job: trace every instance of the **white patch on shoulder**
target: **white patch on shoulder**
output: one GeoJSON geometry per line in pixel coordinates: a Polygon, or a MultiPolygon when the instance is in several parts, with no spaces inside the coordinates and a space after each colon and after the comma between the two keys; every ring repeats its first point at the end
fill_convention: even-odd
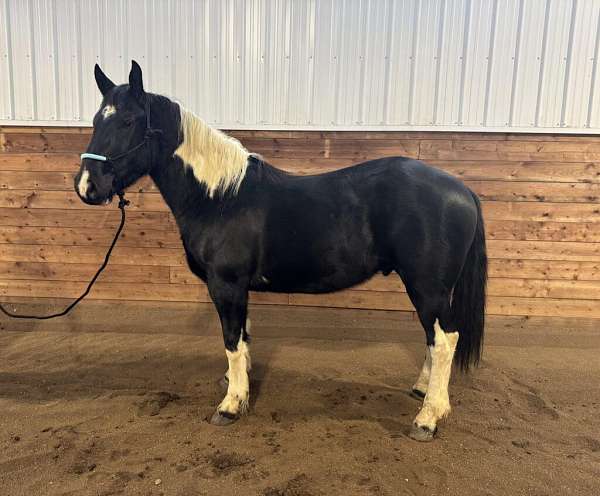
{"type": "Polygon", "coordinates": [[[112,115],[116,113],[116,108],[112,105],[106,105],[102,110],[102,114],[104,119],[106,119],[112,115]]]}

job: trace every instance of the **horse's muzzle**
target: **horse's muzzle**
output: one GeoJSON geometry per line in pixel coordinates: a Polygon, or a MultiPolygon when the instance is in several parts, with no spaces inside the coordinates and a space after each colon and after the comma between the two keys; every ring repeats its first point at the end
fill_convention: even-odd
{"type": "Polygon", "coordinates": [[[112,175],[102,174],[94,174],[92,170],[82,166],[81,170],[74,178],[74,189],[81,200],[85,203],[91,205],[100,205],[110,203],[114,195],[113,183],[113,179],[112,175]]]}

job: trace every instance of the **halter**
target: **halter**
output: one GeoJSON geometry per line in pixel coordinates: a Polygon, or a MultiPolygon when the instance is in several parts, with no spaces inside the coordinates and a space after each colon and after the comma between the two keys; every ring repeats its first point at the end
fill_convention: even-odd
{"type": "Polygon", "coordinates": [[[82,153],[80,156],[80,160],[87,159],[108,163],[112,166],[111,162],[114,162],[132,153],[148,143],[153,138],[163,133],[162,129],[153,128],[151,127],[149,99],[146,97],[145,107],[146,119],[146,128],[144,138],[141,142],[128,150],[113,157],[91,153],[82,153]]]}

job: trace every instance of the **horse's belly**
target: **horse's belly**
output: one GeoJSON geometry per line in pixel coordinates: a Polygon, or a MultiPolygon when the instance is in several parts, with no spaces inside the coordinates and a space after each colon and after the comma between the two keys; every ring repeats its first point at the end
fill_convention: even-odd
{"type": "Polygon", "coordinates": [[[325,264],[323,260],[305,261],[296,261],[291,263],[275,265],[256,277],[252,285],[254,290],[276,292],[317,293],[325,293],[337,291],[354,286],[370,278],[379,269],[376,260],[368,260],[364,256],[352,263],[336,261],[325,264]]]}

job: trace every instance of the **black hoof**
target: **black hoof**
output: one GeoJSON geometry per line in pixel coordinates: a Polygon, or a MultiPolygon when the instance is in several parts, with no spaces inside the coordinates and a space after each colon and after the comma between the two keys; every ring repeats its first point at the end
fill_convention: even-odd
{"type": "Polygon", "coordinates": [[[220,387],[223,391],[225,393],[227,392],[229,383],[227,376],[223,376],[218,382],[218,383],[220,387]]]}
{"type": "Polygon", "coordinates": [[[409,437],[416,441],[423,442],[429,442],[433,440],[435,435],[437,431],[437,426],[432,430],[427,427],[423,426],[418,426],[415,424],[413,424],[409,433],[409,437]]]}
{"type": "Polygon", "coordinates": [[[226,426],[231,424],[235,422],[239,419],[239,416],[226,412],[222,412],[217,409],[210,419],[210,424],[217,426],[226,426]]]}
{"type": "Polygon", "coordinates": [[[413,388],[410,393],[410,397],[411,396],[414,398],[421,400],[425,398],[426,395],[427,394],[417,389],[413,388]]]}

